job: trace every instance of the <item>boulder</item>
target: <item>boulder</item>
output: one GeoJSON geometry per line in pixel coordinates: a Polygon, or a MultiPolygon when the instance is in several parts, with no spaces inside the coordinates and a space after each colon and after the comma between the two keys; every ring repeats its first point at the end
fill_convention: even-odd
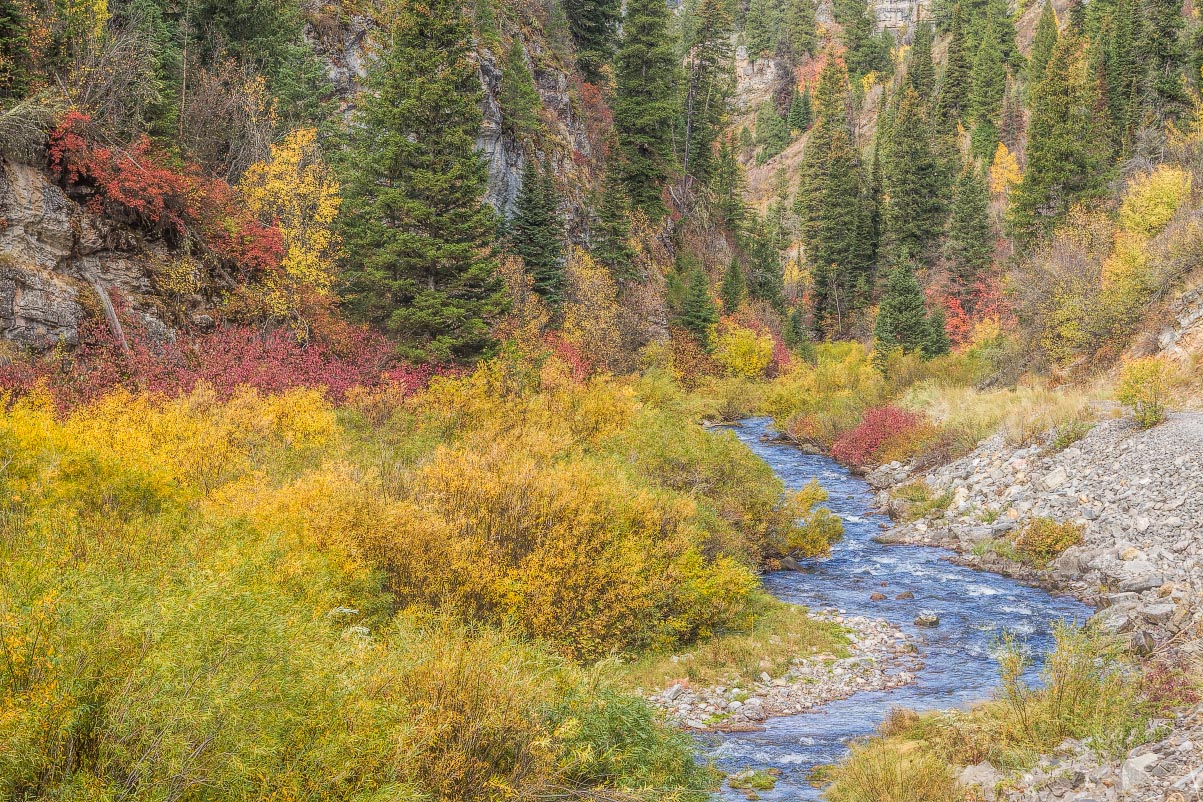
{"type": "Polygon", "coordinates": [[[1160,756],[1154,753],[1150,753],[1125,760],[1121,766],[1120,772],[1121,788],[1124,792],[1130,792],[1149,784],[1153,778],[1150,771],[1160,760],[1160,756]]]}
{"type": "Polygon", "coordinates": [[[916,616],[913,623],[917,626],[930,628],[939,626],[940,620],[938,616],[934,613],[929,611],[925,611],[916,616]]]}
{"type": "Polygon", "coordinates": [[[986,760],[978,764],[964,768],[959,776],[958,781],[961,786],[968,788],[975,786],[987,791],[992,790],[1002,779],[1001,773],[986,760]]]}

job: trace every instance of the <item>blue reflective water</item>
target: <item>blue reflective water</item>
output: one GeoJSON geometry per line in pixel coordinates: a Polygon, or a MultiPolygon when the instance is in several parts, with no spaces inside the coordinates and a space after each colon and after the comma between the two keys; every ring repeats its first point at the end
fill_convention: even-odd
{"type": "MultiPolygon", "coordinates": [[[[832,609],[885,619],[922,635],[921,655],[926,665],[914,684],[890,691],[863,693],[825,706],[812,713],[768,720],[765,731],[705,737],[705,755],[728,773],[748,768],[778,768],[782,773],[774,791],[760,792],[763,799],[818,800],[821,792],[809,786],[805,779],[811,768],[836,761],[846,752],[848,739],[872,733],[892,708],[948,709],[988,698],[997,684],[997,668],[989,653],[1001,634],[1009,632],[1028,644],[1034,655],[1043,654],[1052,643],[1051,625],[1056,620],[1084,621],[1092,610],[1071,598],[1055,596],[997,575],[978,572],[946,562],[949,551],[935,548],[878,544],[871,538],[889,526],[888,518],[872,510],[872,488],[827,457],[808,454],[790,446],[762,440],[771,432],[769,420],[755,419],[734,428],[736,435],[773,469],[789,489],[799,489],[816,477],[829,494],[826,506],[844,519],[845,534],[829,558],[805,562],[807,573],[779,571],[763,578],[767,589],[781,599],[815,609],[832,609]],[[937,613],[941,624],[932,630],[915,627],[912,621],[921,610],[937,613]],[[875,590],[887,594],[888,601],[871,602],[869,597],[875,590]],[[894,600],[904,590],[914,593],[914,600],[894,600]]],[[[725,797],[743,800],[742,794],[724,788],[725,797]]]]}

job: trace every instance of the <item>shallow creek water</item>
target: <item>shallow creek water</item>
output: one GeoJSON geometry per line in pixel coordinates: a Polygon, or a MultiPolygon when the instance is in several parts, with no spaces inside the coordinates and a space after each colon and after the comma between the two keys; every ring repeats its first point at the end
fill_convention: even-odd
{"type": "MultiPolygon", "coordinates": [[[[816,477],[830,496],[825,505],[844,520],[845,535],[828,558],[805,561],[806,573],[780,571],[765,576],[764,584],[777,598],[818,610],[830,610],[885,619],[922,635],[921,654],[926,666],[915,683],[890,691],[861,693],[802,715],[769,719],[764,731],[703,737],[703,758],[713,760],[724,772],[776,768],[782,773],[774,790],[758,793],[766,800],[820,800],[820,791],[809,786],[805,778],[813,767],[834,762],[847,752],[847,740],[872,733],[893,707],[921,710],[948,709],[989,698],[999,679],[991,653],[1000,636],[1009,631],[1028,645],[1036,658],[1052,644],[1051,627],[1056,620],[1084,621],[1092,610],[1069,597],[1057,597],[997,575],[978,572],[945,561],[951,552],[936,548],[878,544],[871,539],[889,525],[889,518],[873,510],[873,489],[832,460],[762,439],[771,433],[770,421],[756,418],[734,428],[735,434],[775,471],[789,489],[798,489],[816,477]],[[911,623],[922,610],[938,614],[940,626],[928,630],[911,623]],[[915,594],[912,600],[893,599],[905,590],[915,594]],[[869,601],[875,591],[886,594],[887,601],[869,601]]],[[[724,787],[724,797],[741,801],[743,794],[724,787]]]]}

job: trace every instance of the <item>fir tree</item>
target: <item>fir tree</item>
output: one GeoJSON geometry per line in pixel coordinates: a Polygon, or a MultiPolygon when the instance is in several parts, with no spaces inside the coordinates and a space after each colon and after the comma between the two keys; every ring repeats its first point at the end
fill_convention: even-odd
{"type": "Polygon", "coordinates": [[[510,223],[509,240],[513,251],[521,258],[533,281],[533,289],[554,309],[563,301],[565,285],[565,269],[563,249],[564,229],[558,206],[558,196],[550,170],[540,170],[532,159],[527,158],[522,180],[515,204],[515,214],[510,223]]]}
{"type": "Polygon", "coordinates": [[[489,325],[505,306],[490,249],[495,232],[493,213],[481,200],[486,184],[486,170],[474,146],[480,123],[481,86],[472,57],[472,30],[458,2],[435,0],[426,12],[405,11],[368,82],[374,100],[358,108],[346,162],[342,233],[347,255],[346,306],[355,316],[390,333],[398,340],[400,353],[412,359],[469,361],[489,352],[493,346],[489,325]]]}
{"type": "Polygon", "coordinates": [[[755,60],[774,51],[777,40],[780,21],[775,0],[749,0],[745,21],[744,39],[749,59],[755,60]]]}
{"type": "Polygon", "coordinates": [[[969,98],[969,118],[972,126],[971,151],[976,158],[988,159],[993,152],[999,140],[998,124],[1006,86],[1006,70],[1000,48],[991,23],[981,38],[973,70],[971,92],[969,98]]]}
{"type": "Polygon", "coordinates": [[[813,114],[812,107],[812,101],[809,86],[799,93],[795,85],[792,96],[787,119],[787,123],[791,136],[804,133],[810,128],[813,114]]]}
{"type": "Polygon", "coordinates": [[[25,96],[29,88],[29,77],[27,71],[29,52],[28,44],[29,40],[28,25],[20,3],[15,0],[0,0],[0,100],[19,100],[25,96]]]}
{"type": "Polygon", "coordinates": [[[606,266],[615,278],[621,280],[633,280],[637,278],[635,255],[630,245],[630,203],[623,186],[612,170],[608,171],[604,178],[596,207],[597,218],[591,232],[591,252],[598,262],[606,266]]]}
{"type": "Polygon", "coordinates": [[[1190,99],[1185,80],[1186,55],[1183,46],[1183,31],[1186,23],[1182,13],[1182,0],[1145,0],[1144,48],[1148,79],[1144,105],[1147,115],[1156,123],[1177,119],[1189,109],[1190,99]]]}
{"type": "Polygon", "coordinates": [[[764,101],[757,110],[755,125],[756,145],[761,148],[757,158],[757,163],[762,163],[782,152],[789,143],[789,130],[786,122],[777,111],[774,102],[770,99],[764,101]]]}
{"type": "Polygon", "coordinates": [[[733,257],[724,273],[720,291],[720,295],[725,313],[732,314],[738,309],[743,299],[746,290],[746,286],[743,273],[738,257],[733,257]]]}
{"type": "Polygon", "coordinates": [[[709,345],[711,328],[718,322],[718,313],[710,292],[708,279],[704,270],[698,269],[693,272],[682,302],[680,324],[704,345],[709,345]]]}
{"type": "Polygon", "coordinates": [[[1052,5],[1051,0],[1045,0],[1042,12],[1038,22],[1031,50],[1028,67],[1029,84],[1034,87],[1042,80],[1047,64],[1058,39],[1059,28],[1055,12],[1052,5]]]}
{"type": "Polygon", "coordinates": [[[499,101],[504,125],[510,135],[517,137],[529,137],[538,131],[539,125],[538,109],[541,108],[541,99],[534,85],[533,79],[527,63],[527,55],[519,38],[515,36],[506,55],[502,71],[499,101]]]}
{"type": "Polygon", "coordinates": [[[958,122],[964,119],[969,107],[969,96],[972,83],[972,68],[966,44],[963,6],[958,2],[953,9],[950,24],[949,40],[945,62],[946,66],[941,83],[937,106],[940,124],[946,132],[956,133],[958,122]]]}
{"type": "Polygon", "coordinates": [[[859,301],[855,296],[859,287],[866,285],[870,266],[866,245],[861,170],[848,116],[849,100],[848,74],[842,60],[830,53],[820,76],[816,102],[816,119],[803,154],[797,205],[802,236],[813,271],[815,325],[822,334],[833,328],[841,328],[859,301]]]}
{"type": "Polygon", "coordinates": [[[601,69],[613,56],[614,44],[621,13],[621,0],[562,0],[563,9],[568,21],[569,29],[576,44],[578,53],[578,64],[586,81],[596,84],[601,81],[601,69]]]}
{"type": "Polygon", "coordinates": [[[1101,52],[1106,88],[1107,109],[1115,154],[1122,159],[1130,154],[1141,121],[1142,109],[1142,93],[1145,87],[1146,62],[1143,50],[1145,38],[1143,13],[1140,0],[1117,0],[1114,10],[1096,37],[1094,49],[1101,52]]]}
{"type": "Polygon", "coordinates": [[[717,209],[729,231],[738,236],[741,232],[746,218],[746,208],[743,198],[746,183],[743,168],[736,157],[735,147],[729,136],[720,142],[710,186],[715,197],[717,209]]]}
{"type": "Polygon", "coordinates": [[[806,330],[803,313],[799,308],[795,307],[789,312],[782,331],[784,344],[806,361],[811,363],[815,363],[815,349],[806,330]]]}
{"type": "Polygon", "coordinates": [[[898,265],[890,272],[885,292],[880,303],[874,330],[874,342],[878,364],[882,364],[890,353],[900,350],[906,352],[920,351],[931,338],[931,331],[925,307],[923,294],[911,266],[904,263],[898,265]]]}
{"type": "Polygon", "coordinates": [[[776,306],[781,306],[783,297],[783,268],[777,240],[768,222],[762,218],[757,218],[747,244],[747,268],[745,278],[747,295],[750,299],[765,301],[776,306]]]}
{"type": "Polygon", "coordinates": [[[943,253],[949,271],[955,279],[964,308],[969,312],[973,289],[979,277],[989,270],[993,257],[992,235],[989,218],[989,194],[984,178],[971,161],[965,167],[957,183],[943,253]]]}
{"type": "Polygon", "coordinates": [[[903,91],[894,125],[890,134],[888,157],[883,169],[883,194],[886,199],[883,208],[883,247],[889,259],[894,263],[907,262],[925,255],[942,228],[945,211],[943,201],[945,187],[943,172],[932,150],[932,139],[923,102],[913,87],[907,86],[903,91]]]}
{"type": "Polygon", "coordinates": [[[859,0],[850,0],[838,6],[842,10],[839,16],[844,18],[839,20],[843,26],[843,43],[846,49],[846,68],[853,78],[858,79],[871,72],[887,72],[890,65],[890,57],[889,42],[875,35],[876,17],[868,4],[859,0]]]}
{"type": "Polygon", "coordinates": [[[1045,78],[1035,92],[1027,153],[1028,163],[1023,179],[1015,190],[1010,214],[1013,228],[1020,237],[1028,240],[1049,230],[1074,202],[1099,195],[1104,185],[1105,146],[1101,141],[1095,118],[1099,100],[1096,76],[1087,68],[1081,41],[1067,33],[1061,37],[1046,69],[1045,78]]]}
{"type": "Polygon", "coordinates": [[[920,347],[922,356],[926,359],[931,359],[948,354],[951,349],[951,343],[947,331],[946,315],[943,306],[937,303],[929,315],[927,323],[927,333],[920,347]]]}
{"type": "Polygon", "coordinates": [[[660,193],[673,170],[672,143],[678,105],[675,100],[678,82],[679,62],[668,29],[668,7],[662,0],[629,0],[623,27],[623,40],[617,59],[616,92],[614,123],[620,158],[620,173],[634,207],[645,212],[652,220],[658,220],[666,212],[660,193]]]}
{"type": "Polygon", "coordinates": [[[935,82],[935,72],[932,57],[932,46],[933,32],[930,23],[920,23],[915,33],[907,68],[906,85],[913,89],[925,104],[931,100],[935,82]]]}
{"type": "Polygon", "coordinates": [[[732,22],[723,0],[701,0],[687,41],[686,72],[686,94],[684,104],[684,152],[682,160],[684,173],[704,182],[709,178],[713,160],[713,144],[721,131],[726,115],[729,95],[733,82],[733,56],[730,40],[732,22]]]}
{"type": "Polygon", "coordinates": [[[814,55],[817,42],[816,0],[786,0],[786,9],[784,25],[784,31],[790,55],[795,62],[814,55]]]}

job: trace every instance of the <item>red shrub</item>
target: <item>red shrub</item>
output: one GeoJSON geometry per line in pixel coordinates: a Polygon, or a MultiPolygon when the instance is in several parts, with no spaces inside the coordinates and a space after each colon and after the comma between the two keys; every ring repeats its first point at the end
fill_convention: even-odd
{"type": "Polygon", "coordinates": [[[905,437],[923,424],[923,418],[919,415],[891,406],[867,409],[860,424],[838,437],[832,446],[830,452],[833,458],[846,465],[860,467],[871,465],[879,454],[894,440],[905,437]]]}

